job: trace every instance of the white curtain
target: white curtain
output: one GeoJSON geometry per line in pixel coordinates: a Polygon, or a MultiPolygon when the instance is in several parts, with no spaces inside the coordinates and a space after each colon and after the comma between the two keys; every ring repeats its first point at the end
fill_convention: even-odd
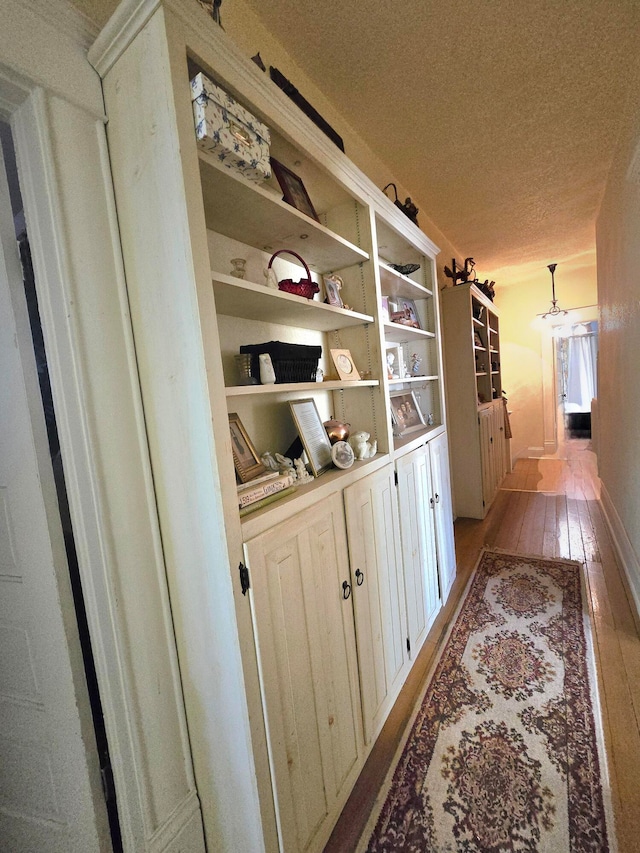
{"type": "Polygon", "coordinates": [[[567,378],[565,406],[565,410],[569,412],[591,412],[591,399],[597,396],[596,375],[597,334],[587,334],[585,335],[575,335],[567,339],[567,378]]]}

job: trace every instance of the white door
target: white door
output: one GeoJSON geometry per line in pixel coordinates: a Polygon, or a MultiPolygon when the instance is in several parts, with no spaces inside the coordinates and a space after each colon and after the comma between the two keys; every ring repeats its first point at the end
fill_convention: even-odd
{"type": "Polygon", "coordinates": [[[404,682],[408,665],[406,619],[397,502],[393,466],[388,466],[347,487],[344,492],[351,571],[364,725],[365,743],[370,744],[379,732],[404,682]]]}
{"type": "Polygon", "coordinates": [[[444,605],[456,576],[456,558],[453,519],[452,498],[447,435],[443,433],[432,440],[428,443],[431,465],[432,485],[434,506],[438,567],[440,579],[440,593],[444,605]]]}
{"type": "Polygon", "coordinates": [[[321,850],[361,768],[362,742],[355,637],[349,587],[349,567],[343,507],[340,496],[335,494],[245,543],[245,549],[251,577],[251,598],[258,648],[283,851],[321,850]]]}
{"type": "Polygon", "coordinates": [[[435,515],[431,504],[431,471],[427,446],[421,446],[396,462],[398,481],[398,498],[407,617],[407,627],[410,644],[409,655],[414,660],[422,646],[440,607],[435,534],[435,515]]]}
{"type": "Polygon", "coordinates": [[[4,164],[0,155],[0,444],[0,686],[0,849],[17,853],[88,853],[112,850],[100,785],[98,761],[55,489],[11,213],[4,164]]]}
{"type": "Polygon", "coordinates": [[[491,409],[486,408],[479,411],[479,424],[482,478],[483,518],[486,513],[493,499],[495,491],[493,454],[492,447],[492,414],[491,409]]]}

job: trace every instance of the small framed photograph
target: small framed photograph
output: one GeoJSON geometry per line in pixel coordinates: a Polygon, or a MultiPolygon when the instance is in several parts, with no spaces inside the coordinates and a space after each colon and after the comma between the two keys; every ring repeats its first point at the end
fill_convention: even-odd
{"type": "Polygon", "coordinates": [[[310,398],[300,400],[290,401],[290,406],[294,422],[315,477],[319,476],[325,470],[331,466],[332,462],[331,444],[326,430],[320,417],[315,401],[310,398]]]}
{"type": "Polygon", "coordinates": [[[391,312],[390,317],[392,322],[419,329],[421,328],[420,322],[414,300],[403,298],[399,298],[396,311],[391,312]]]}
{"type": "Polygon", "coordinates": [[[265,472],[265,468],[258,456],[254,447],[247,434],[245,429],[236,413],[228,414],[232,452],[237,475],[241,482],[245,483],[265,472]]]}
{"type": "Polygon", "coordinates": [[[292,206],[301,212],[318,221],[319,220],[308,194],[300,177],[298,176],[274,158],[270,158],[270,162],[274,173],[283,192],[284,201],[292,206]]]}
{"type": "Polygon", "coordinates": [[[347,349],[331,349],[330,353],[340,379],[344,381],[357,380],[361,379],[360,375],[354,364],[350,351],[347,349]]]}
{"type": "Polygon", "coordinates": [[[390,318],[389,297],[385,296],[381,296],[381,316],[382,322],[389,322],[390,318]]]}
{"type": "Polygon", "coordinates": [[[343,308],[344,306],[340,293],[343,285],[342,279],[336,275],[323,276],[323,279],[325,288],[326,302],[335,307],[343,308]]]}
{"type": "Polygon", "coordinates": [[[394,429],[394,434],[398,436],[404,436],[424,428],[426,424],[413,392],[405,390],[394,392],[389,395],[392,421],[394,429]]]}

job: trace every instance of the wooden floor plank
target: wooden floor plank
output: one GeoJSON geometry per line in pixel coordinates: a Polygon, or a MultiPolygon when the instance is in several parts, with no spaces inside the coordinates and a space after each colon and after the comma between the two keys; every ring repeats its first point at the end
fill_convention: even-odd
{"type": "Polygon", "coordinates": [[[558,556],[559,547],[557,531],[558,527],[557,510],[557,496],[554,495],[549,497],[545,505],[544,532],[543,533],[543,548],[542,553],[548,557],[554,558],[558,556]]]}
{"type": "Polygon", "coordinates": [[[527,496],[525,513],[517,547],[519,553],[530,555],[541,555],[543,550],[545,508],[546,497],[542,493],[531,492],[527,496]]]}
{"type": "Polygon", "coordinates": [[[570,558],[581,562],[585,562],[585,552],[581,532],[578,502],[574,497],[567,497],[567,503],[568,526],[570,558]]]}

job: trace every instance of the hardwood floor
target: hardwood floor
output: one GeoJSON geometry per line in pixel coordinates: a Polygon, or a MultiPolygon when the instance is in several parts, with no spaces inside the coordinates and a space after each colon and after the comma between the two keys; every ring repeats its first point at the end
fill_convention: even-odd
{"type": "Polygon", "coordinates": [[[520,553],[575,559],[586,563],[600,694],[619,853],[640,852],[640,623],[623,573],[618,566],[600,506],[596,461],[588,440],[572,440],[562,448],[562,458],[524,459],[516,461],[485,520],[457,519],[455,529],[458,574],[449,600],[439,615],[392,712],[366,764],[325,849],[325,853],[347,853],[354,851],[411,714],[424,686],[425,678],[484,544],[520,553]]]}

